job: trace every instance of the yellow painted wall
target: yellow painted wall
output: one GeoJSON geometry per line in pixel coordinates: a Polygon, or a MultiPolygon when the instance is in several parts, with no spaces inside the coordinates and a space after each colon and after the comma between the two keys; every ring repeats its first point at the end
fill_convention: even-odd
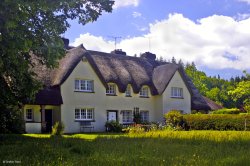
{"type": "Polygon", "coordinates": [[[140,110],[149,110],[149,121],[157,121],[161,120],[162,110],[155,110],[160,108],[160,102],[157,101],[162,97],[156,96],[151,96],[151,93],[149,98],[140,98],[138,94],[134,94],[132,89],[132,97],[125,97],[125,93],[119,93],[117,86],[116,88],[117,96],[106,96],[106,90],[104,86],[99,79],[95,72],[87,61],[81,61],[75,68],[71,74],[65,82],[61,86],[61,92],[63,99],[63,104],[61,107],[61,119],[65,125],[65,132],[67,133],[80,131],[80,126],[79,122],[75,121],[75,108],[79,107],[86,108],[94,108],[95,112],[95,122],[91,123],[94,125],[94,131],[104,131],[105,129],[104,125],[107,120],[107,110],[117,110],[119,118],[120,123],[122,123],[122,117],[121,110],[134,110],[134,107],[139,107],[140,110]],[[74,92],[74,82],[76,78],[94,80],[94,93],[74,92]]]}
{"type": "MultiPolygon", "coordinates": [[[[33,121],[31,122],[27,121],[25,125],[26,127],[26,132],[31,133],[40,133],[41,131],[41,127],[39,130],[39,123],[41,123],[41,114],[40,109],[41,109],[40,105],[25,105],[23,109],[24,115],[24,120],[26,120],[26,109],[32,109],[33,111],[33,121]],[[33,123],[35,122],[39,122],[37,123],[33,123]]],[[[45,109],[51,109],[52,111],[52,124],[53,126],[55,122],[60,121],[60,106],[45,105],[45,109]]]]}
{"type": "Polygon", "coordinates": [[[163,114],[164,114],[171,110],[183,110],[185,114],[186,113],[191,113],[191,97],[189,92],[179,72],[177,71],[174,75],[169,84],[165,90],[162,96],[163,96],[163,114]],[[171,87],[176,87],[183,88],[183,99],[173,98],[171,98],[171,87]]]}
{"type": "MultiPolygon", "coordinates": [[[[176,72],[165,91],[162,95],[151,96],[150,92],[149,98],[143,98],[139,97],[139,94],[134,94],[131,87],[132,93],[132,97],[125,97],[125,93],[121,93],[118,91],[118,87],[116,87],[117,96],[107,96],[105,88],[98,77],[95,72],[87,61],[81,61],[75,68],[65,82],[61,86],[61,94],[63,98],[63,104],[59,107],[50,106],[46,106],[45,109],[53,109],[53,123],[60,120],[64,123],[65,129],[65,133],[71,133],[80,132],[80,125],[79,121],[75,121],[75,108],[94,108],[94,116],[95,122],[91,122],[93,123],[95,132],[101,131],[105,131],[105,124],[107,120],[107,110],[114,110],[118,111],[118,119],[121,124],[122,122],[122,117],[121,110],[129,110],[133,111],[135,107],[139,107],[140,110],[145,110],[149,111],[149,121],[160,122],[163,120],[163,115],[170,110],[175,109],[182,110],[187,113],[191,113],[191,99],[190,94],[183,81],[179,73],[180,72],[176,72]],[[75,92],[74,86],[76,77],[78,79],[83,79],[94,80],[94,93],[79,92],[75,92]],[[171,98],[171,87],[182,87],[183,91],[184,99],[177,99],[171,98]]],[[[35,121],[40,122],[41,120],[40,106],[36,105],[26,105],[24,109],[30,108],[34,110],[35,115],[34,116],[35,121]]]]}

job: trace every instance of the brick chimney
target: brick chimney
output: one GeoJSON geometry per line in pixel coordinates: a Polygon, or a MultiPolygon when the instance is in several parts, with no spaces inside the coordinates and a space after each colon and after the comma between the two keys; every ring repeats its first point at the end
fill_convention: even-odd
{"type": "Polygon", "coordinates": [[[113,54],[122,55],[126,56],[126,52],[122,51],[122,49],[116,49],[110,52],[113,54]]]}
{"type": "Polygon", "coordinates": [[[156,55],[152,53],[148,52],[144,52],[146,53],[141,54],[141,58],[143,58],[154,61],[156,59],[156,55]]]}

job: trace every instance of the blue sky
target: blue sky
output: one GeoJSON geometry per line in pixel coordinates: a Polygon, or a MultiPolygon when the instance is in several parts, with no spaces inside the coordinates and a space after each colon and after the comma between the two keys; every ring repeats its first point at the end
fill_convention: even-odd
{"type": "Polygon", "coordinates": [[[134,55],[149,51],[168,60],[174,56],[177,59],[182,59],[185,63],[194,61],[198,68],[204,71],[209,75],[219,75],[224,78],[229,78],[232,76],[241,75],[243,70],[250,70],[250,0],[153,0],[116,0],[114,8],[112,13],[105,13],[95,22],[86,24],[85,26],[80,25],[75,21],[71,21],[71,28],[66,32],[64,36],[70,39],[70,44],[76,46],[82,43],[87,49],[108,52],[114,50],[115,46],[113,37],[122,37],[117,39],[117,48],[123,49],[129,55],[134,55]]]}

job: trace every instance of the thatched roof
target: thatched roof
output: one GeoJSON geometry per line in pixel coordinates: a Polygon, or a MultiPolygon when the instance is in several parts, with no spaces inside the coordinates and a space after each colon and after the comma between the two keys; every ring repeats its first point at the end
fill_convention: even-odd
{"type": "Polygon", "coordinates": [[[176,64],[169,63],[165,62],[159,62],[154,60],[155,54],[146,53],[147,55],[141,57],[141,58],[115,54],[114,53],[107,53],[95,51],[87,50],[81,45],[79,46],[68,50],[65,57],[59,61],[59,64],[57,68],[53,70],[49,70],[41,66],[38,70],[34,70],[37,74],[39,79],[43,81],[44,85],[48,87],[52,87],[59,86],[67,79],[78,63],[84,58],[89,62],[96,73],[105,87],[107,87],[107,83],[111,82],[116,83],[120,92],[125,92],[127,85],[131,84],[134,92],[138,93],[143,85],[149,85],[152,95],[158,95],[162,94],[173,76],[178,69],[183,79],[191,94],[192,98],[192,109],[201,109],[206,110],[210,109],[210,108],[200,94],[191,81],[185,73],[182,67],[176,64]]]}
{"type": "Polygon", "coordinates": [[[203,97],[204,99],[210,108],[212,110],[216,110],[221,109],[224,107],[220,105],[208,98],[204,96],[203,97]]]}

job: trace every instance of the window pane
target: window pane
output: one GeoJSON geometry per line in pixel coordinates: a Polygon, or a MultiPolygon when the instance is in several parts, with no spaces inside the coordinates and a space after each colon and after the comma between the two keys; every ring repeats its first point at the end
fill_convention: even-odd
{"type": "Polygon", "coordinates": [[[93,119],[93,110],[92,109],[88,109],[87,112],[87,119],[93,119]]]}
{"type": "Polygon", "coordinates": [[[142,122],[148,122],[149,120],[149,111],[141,111],[140,113],[142,122]]]}
{"type": "Polygon", "coordinates": [[[108,84],[108,86],[106,90],[106,94],[116,94],[115,85],[113,84],[108,84]]]}
{"type": "Polygon", "coordinates": [[[122,112],[122,116],[123,114],[122,118],[124,123],[129,123],[133,122],[132,113],[132,111],[128,110],[126,110],[122,112]]]}
{"type": "Polygon", "coordinates": [[[79,109],[75,109],[75,119],[80,119],[80,110],[79,109]]]}
{"type": "Polygon", "coordinates": [[[27,109],[26,112],[26,120],[32,120],[33,118],[33,113],[32,109],[27,109]]]}
{"type": "Polygon", "coordinates": [[[174,97],[183,97],[183,89],[181,88],[176,87],[172,87],[171,90],[171,96],[174,97]]]}

